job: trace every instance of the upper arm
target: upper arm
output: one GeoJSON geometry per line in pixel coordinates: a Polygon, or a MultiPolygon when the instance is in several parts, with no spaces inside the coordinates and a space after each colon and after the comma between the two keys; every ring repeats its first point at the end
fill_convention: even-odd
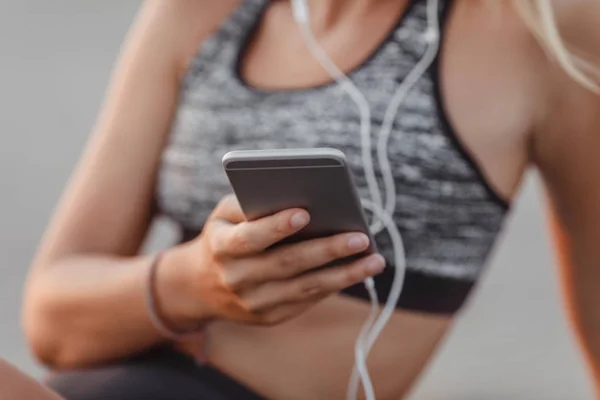
{"type": "MultiPolygon", "coordinates": [[[[586,296],[588,285],[597,283],[600,279],[600,193],[600,95],[584,88],[572,80],[557,66],[550,66],[546,96],[542,101],[546,106],[541,120],[532,142],[532,158],[540,171],[550,198],[551,208],[551,224],[556,249],[561,263],[568,301],[580,310],[595,306],[586,296]]],[[[600,4],[585,0],[570,2],[571,8],[565,2],[558,8],[561,28],[567,41],[580,50],[600,60],[600,4]]]]}
{"type": "Polygon", "coordinates": [[[598,251],[596,256],[600,257],[600,181],[600,97],[576,86],[567,91],[554,107],[545,129],[537,134],[533,147],[533,159],[541,173],[550,198],[553,233],[562,261],[574,261],[573,266],[585,264],[576,259],[582,257],[590,257],[593,251],[598,251]]]}
{"type": "MultiPolygon", "coordinates": [[[[547,106],[532,142],[532,156],[542,175],[550,197],[552,234],[560,263],[563,287],[568,310],[581,343],[596,384],[600,389],[600,342],[597,337],[600,330],[600,316],[597,311],[597,305],[600,298],[598,287],[600,280],[600,95],[584,88],[570,79],[559,67],[553,66],[549,69],[546,97],[540,101],[547,106]]],[[[600,3],[588,0],[557,0],[562,2],[557,14],[562,22],[561,27],[568,42],[597,60],[600,60],[600,3]]]]}
{"type": "MultiPolygon", "coordinates": [[[[572,79],[557,65],[551,65],[549,69],[547,90],[542,101],[545,106],[542,119],[533,138],[532,147],[533,160],[540,170],[549,193],[557,221],[555,233],[564,228],[563,234],[580,238],[597,235],[600,240],[600,171],[600,159],[598,152],[600,148],[600,95],[582,87],[572,79]]],[[[591,59],[597,59],[600,71],[600,4],[593,1],[584,0],[574,1],[558,1],[557,12],[562,33],[566,41],[581,53],[587,54],[591,59]]]]}
{"type": "Polygon", "coordinates": [[[43,241],[38,260],[42,265],[71,253],[95,252],[128,255],[136,253],[143,239],[152,216],[155,179],[161,152],[168,134],[177,103],[180,80],[182,72],[198,44],[218,22],[224,8],[210,5],[221,2],[186,0],[147,0],[140,10],[126,40],[114,71],[104,105],[81,160],[66,189],[43,241]]]}

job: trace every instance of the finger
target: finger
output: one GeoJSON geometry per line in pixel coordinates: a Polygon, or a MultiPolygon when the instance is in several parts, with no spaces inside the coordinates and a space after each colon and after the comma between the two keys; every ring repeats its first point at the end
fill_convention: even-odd
{"type": "Polygon", "coordinates": [[[289,303],[310,301],[312,299],[330,295],[363,281],[369,277],[379,274],[385,267],[385,260],[380,254],[374,254],[360,259],[344,266],[327,268],[300,276],[289,280],[272,282],[257,287],[245,295],[245,302],[253,311],[264,310],[283,304],[289,303]]]}
{"type": "Polygon", "coordinates": [[[308,298],[336,293],[346,288],[361,282],[368,278],[376,275],[382,272],[385,267],[385,260],[380,254],[374,254],[353,262],[345,266],[328,268],[301,276],[292,280],[287,283],[287,288],[283,290],[289,297],[289,301],[302,301],[308,298]]]}
{"type": "Polygon", "coordinates": [[[238,200],[236,196],[231,194],[224,197],[215,208],[210,218],[228,222],[232,224],[237,224],[246,221],[246,219],[238,200]]]}
{"type": "Polygon", "coordinates": [[[259,324],[268,326],[279,324],[287,321],[300,315],[316,305],[319,301],[323,300],[325,296],[317,297],[305,302],[286,304],[263,311],[258,314],[259,324]]]}
{"type": "Polygon", "coordinates": [[[250,265],[233,265],[231,271],[234,277],[245,285],[251,285],[276,280],[287,279],[306,272],[306,271],[326,265],[333,261],[341,259],[358,254],[368,249],[370,242],[369,237],[362,233],[347,233],[325,238],[314,239],[280,247],[258,257],[248,260],[250,265]]]}
{"type": "Polygon", "coordinates": [[[299,231],[307,225],[310,219],[309,213],[301,209],[289,209],[270,216],[259,219],[255,221],[243,222],[233,226],[220,224],[216,221],[215,227],[217,231],[215,234],[215,251],[219,254],[225,254],[238,257],[252,255],[259,253],[271,246],[299,231]]]}

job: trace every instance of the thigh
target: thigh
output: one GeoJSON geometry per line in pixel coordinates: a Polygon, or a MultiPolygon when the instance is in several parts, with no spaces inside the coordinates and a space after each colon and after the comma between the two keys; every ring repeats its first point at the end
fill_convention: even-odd
{"type": "Polygon", "coordinates": [[[49,387],[68,400],[174,400],[257,400],[261,398],[209,366],[199,366],[190,358],[172,351],[163,349],[154,351],[123,363],[91,369],[56,373],[51,375],[47,382],[49,387]]]}

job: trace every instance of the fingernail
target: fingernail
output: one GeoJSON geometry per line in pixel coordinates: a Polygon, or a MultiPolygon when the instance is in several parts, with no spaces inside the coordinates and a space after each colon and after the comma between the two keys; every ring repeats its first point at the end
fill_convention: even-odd
{"type": "Polygon", "coordinates": [[[351,236],[350,237],[348,241],[348,245],[351,250],[363,250],[367,248],[369,244],[369,239],[366,235],[362,234],[355,234],[351,236]]]}
{"type": "Polygon", "coordinates": [[[299,229],[303,227],[308,223],[309,219],[308,215],[306,213],[302,212],[298,212],[293,214],[290,221],[292,228],[297,229],[299,229]]]}
{"type": "Polygon", "coordinates": [[[381,272],[382,272],[385,267],[386,263],[384,257],[378,254],[377,254],[370,257],[369,258],[366,262],[366,266],[365,267],[366,271],[370,274],[377,274],[381,272]]]}

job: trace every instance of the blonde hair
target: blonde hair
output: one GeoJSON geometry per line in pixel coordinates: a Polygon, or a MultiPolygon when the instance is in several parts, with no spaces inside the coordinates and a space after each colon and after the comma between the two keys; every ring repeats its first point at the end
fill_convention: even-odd
{"type": "Polygon", "coordinates": [[[574,80],[583,86],[592,91],[600,94],[600,64],[592,62],[591,57],[566,43],[561,35],[553,7],[552,0],[514,0],[516,6],[524,21],[538,39],[552,60],[558,63],[563,70],[574,80]]]}

